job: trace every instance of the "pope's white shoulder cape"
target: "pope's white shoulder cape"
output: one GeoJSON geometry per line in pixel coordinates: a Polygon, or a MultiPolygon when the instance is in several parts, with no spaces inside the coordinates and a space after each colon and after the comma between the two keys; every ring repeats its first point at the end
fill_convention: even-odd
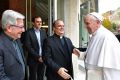
{"type": "Polygon", "coordinates": [[[119,69],[120,71],[120,44],[119,42],[113,33],[108,30],[101,25],[100,29],[99,27],[98,29],[93,35],[88,45],[88,47],[86,53],[86,57],[85,62],[88,64],[100,67],[104,67],[108,68],[119,69]]]}

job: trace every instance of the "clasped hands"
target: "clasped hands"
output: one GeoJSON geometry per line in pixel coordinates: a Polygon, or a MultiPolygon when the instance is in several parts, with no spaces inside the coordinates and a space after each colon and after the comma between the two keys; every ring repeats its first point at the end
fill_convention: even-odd
{"type": "Polygon", "coordinates": [[[38,61],[40,62],[44,62],[43,61],[42,57],[39,57],[38,61]]]}

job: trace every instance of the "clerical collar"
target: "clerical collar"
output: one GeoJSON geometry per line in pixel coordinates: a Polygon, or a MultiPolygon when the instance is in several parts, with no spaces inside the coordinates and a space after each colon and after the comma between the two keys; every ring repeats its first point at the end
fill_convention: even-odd
{"type": "Polygon", "coordinates": [[[62,37],[64,36],[60,36],[60,39],[64,38],[62,37]]]}
{"type": "Polygon", "coordinates": [[[56,34],[54,34],[55,36],[61,39],[62,38],[64,37],[56,34]]]}

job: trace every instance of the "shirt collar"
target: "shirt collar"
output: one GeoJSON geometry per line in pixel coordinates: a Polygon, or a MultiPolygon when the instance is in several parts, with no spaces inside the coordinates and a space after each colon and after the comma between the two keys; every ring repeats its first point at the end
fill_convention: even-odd
{"type": "Polygon", "coordinates": [[[41,30],[34,27],[35,32],[36,31],[37,31],[41,30]]]}

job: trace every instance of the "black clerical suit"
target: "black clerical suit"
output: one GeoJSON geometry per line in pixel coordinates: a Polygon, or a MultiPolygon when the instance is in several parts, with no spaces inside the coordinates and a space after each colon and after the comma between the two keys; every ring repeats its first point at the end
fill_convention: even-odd
{"type": "Polygon", "coordinates": [[[45,63],[47,66],[46,72],[47,80],[65,80],[56,72],[62,67],[63,67],[67,69],[68,71],[68,75],[69,73],[72,77],[73,76],[73,72],[72,69],[73,71],[72,62],[72,52],[74,47],[70,39],[66,37],[62,36],[64,37],[62,37],[64,41],[64,45],[62,45],[60,38],[58,35],[54,34],[54,35],[50,37],[45,40],[44,48],[45,52],[44,50],[44,56],[45,60],[44,58],[45,63]]]}

